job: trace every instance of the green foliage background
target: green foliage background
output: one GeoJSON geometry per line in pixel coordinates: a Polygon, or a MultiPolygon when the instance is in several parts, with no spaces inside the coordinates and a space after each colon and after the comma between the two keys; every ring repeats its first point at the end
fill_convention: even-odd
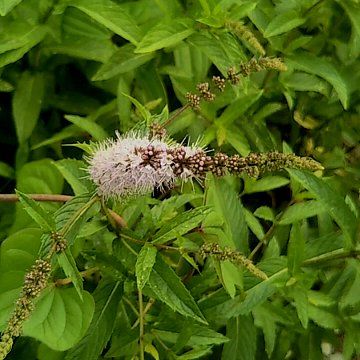
{"type": "Polygon", "coordinates": [[[282,151],[311,156],[324,165],[323,175],[295,170],[268,175],[256,180],[245,177],[217,179],[209,176],[203,189],[199,184],[178,186],[168,194],[150,195],[113,207],[126,221],[129,227],[117,235],[109,227],[96,204],[69,226],[66,238],[72,246],[59,260],[52,281],[37,303],[35,312],[25,324],[23,337],[17,340],[8,359],[132,359],[138,356],[138,287],[143,289],[144,306],[150,306],[145,318],[145,358],[176,359],[321,359],[323,343],[329,343],[347,359],[360,355],[360,265],[357,257],[359,237],[360,133],[360,5],[357,0],[200,1],[152,0],[127,1],[113,0],[1,0],[0,8],[0,192],[13,193],[15,188],[23,193],[68,194],[77,196],[68,204],[43,203],[40,210],[24,196],[21,204],[0,203],[0,329],[4,328],[20,290],[25,272],[34,263],[47,227],[61,229],[87,200],[91,185],[84,177],[82,152],[79,148],[63,145],[92,140],[97,141],[113,135],[116,129],[123,133],[137,125],[149,111],[152,120],[165,121],[169,113],[186,103],[185,94],[214,74],[226,75],[227,69],[263,55],[282,57],[289,70],[282,73],[268,70],[243,77],[239,86],[229,87],[211,103],[202,104],[200,111],[186,110],[167,127],[169,134],[180,142],[186,137],[210,148],[246,156],[251,152],[282,151]],[[203,241],[212,241],[252,257],[255,263],[270,279],[261,281],[245,270],[228,262],[208,258],[205,262],[196,254],[203,241]],[[49,224],[41,216],[36,223],[28,213],[45,210],[51,220],[49,224]],[[78,271],[94,267],[100,270],[82,282],[78,271]],[[69,277],[73,284],[54,286],[56,280],[69,277]],[[144,107],[135,107],[127,95],[136,98],[144,107]],[[176,249],[159,248],[153,245],[165,244],[176,249]]]}

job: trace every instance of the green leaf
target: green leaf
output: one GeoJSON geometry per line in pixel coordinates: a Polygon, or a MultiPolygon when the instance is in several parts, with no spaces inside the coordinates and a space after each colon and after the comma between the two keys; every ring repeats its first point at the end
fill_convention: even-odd
{"type": "Polygon", "coordinates": [[[148,283],[151,289],[161,301],[162,301],[175,311],[176,311],[183,315],[197,320],[203,323],[207,323],[198,306],[190,293],[181,280],[171,268],[165,263],[160,254],[158,254],[149,279],[148,283]]]}
{"type": "Polygon", "coordinates": [[[221,359],[228,360],[255,360],[256,351],[257,349],[257,330],[254,324],[253,320],[251,316],[239,316],[229,320],[227,324],[226,335],[231,340],[224,344],[222,355],[221,359]]]}
{"type": "Polygon", "coordinates": [[[179,18],[175,19],[172,19],[171,22],[167,21],[162,23],[157,24],[156,26],[149,30],[138,45],[135,51],[137,53],[145,53],[155,51],[167,47],[172,46],[176,44],[182,40],[190,36],[194,31],[194,23],[191,19],[187,18],[179,18]]]}
{"type": "Polygon", "coordinates": [[[65,360],[77,360],[81,359],[92,360],[97,360],[105,347],[111,336],[116,318],[116,312],[123,294],[123,290],[120,282],[108,282],[103,280],[93,294],[95,302],[95,311],[89,328],[85,335],[77,345],[67,353],[65,360]]]}
{"type": "Polygon", "coordinates": [[[31,74],[30,72],[23,72],[15,91],[12,105],[16,131],[18,140],[20,144],[24,143],[31,135],[37,123],[41,108],[44,92],[44,86],[45,82],[44,75],[40,73],[31,74]]]}
{"type": "Polygon", "coordinates": [[[342,197],[323,180],[309,172],[293,169],[292,170],[288,169],[289,174],[304,186],[308,190],[316,196],[317,200],[321,203],[323,207],[333,218],[343,231],[347,239],[347,245],[350,246],[355,243],[355,231],[357,222],[355,216],[347,205],[342,197]]]}
{"type": "Polygon", "coordinates": [[[118,49],[111,57],[108,61],[103,64],[100,67],[92,78],[93,81],[97,81],[106,80],[116,76],[120,74],[129,72],[135,69],[151,60],[155,55],[154,53],[140,54],[135,54],[134,51],[135,47],[131,44],[126,44],[118,49]]]}
{"type": "Polygon", "coordinates": [[[105,130],[99,125],[93,121],[87,118],[82,117],[73,115],[64,115],[65,119],[69,121],[85,131],[91,135],[94,139],[98,141],[103,140],[109,137],[105,130]]]}
{"type": "Polygon", "coordinates": [[[343,312],[358,313],[359,311],[359,306],[360,300],[358,294],[359,289],[360,285],[360,267],[357,261],[353,259],[348,259],[348,267],[353,273],[353,278],[350,282],[349,280],[347,285],[342,293],[341,298],[339,302],[339,307],[343,312]]]}
{"type": "Polygon", "coordinates": [[[321,213],[324,212],[324,208],[321,202],[317,200],[311,200],[304,202],[296,203],[292,205],[285,210],[278,223],[280,225],[286,225],[291,224],[303,219],[307,218],[312,217],[321,213]]]}
{"type": "Polygon", "coordinates": [[[157,248],[149,244],[145,244],[141,249],[138,255],[135,268],[135,271],[137,279],[137,285],[139,289],[143,289],[143,288],[148,281],[153,267],[155,263],[157,252],[157,248]]]}
{"type": "Polygon", "coordinates": [[[82,11],[101,24],[135,45],[137,44],[141,37],[141,32],[139,28],[132,17],[130,17],[125,7],[109,0],[77,0],[70,3],[75,7],[82,11]]]}
{"type": "Polygon", "coordinates": [[[296,69],[307,72],[308,73],[313,74],[325,79],[327,81],[332,85],[337,93],[342,104],[345,109],[349,108],[348,107],[349,101],[349,93],[348,86],[346,82],[334,66],[334,65],[325,59],[319,57],[309,53],[299,52],[294,55],[289,56],[286,58],[286,62],[296,69]]]}
{"type": "Polygon", "coordinates": [[[0,0],[0,15],[3,16],[7,15],[13,8],[22,2],[22,0],[0,0]]]}
{"type": "Polygon", "coordinates": [[[136,99],[125,93],[122,93],[122,95],[129,99],[135,106],[137,110],[138,110],[142,117],[146,122],[148,124],[151,120],[151,114],[148,109],[144,106],[136,99]]]}
{"type": "Polygon", "coordinates": [[[6,178],[13,179],[15,175],[15,172],[13,168],[9,165],[4,162],[0,161],[0,177],[4,177],[6,178]]]}
{"type": "Polygon", "coordinates": [[[82,294],[83,292],[83,281],[81,276],[77,268],[75,260],[72,255],[68,247],[66,250],[61,252],[57,255],[57,259],[59,264],[63,270],[66,276],[66,277],[70,278],[81,300],[83,300],[82,294]]]}
{"type": "Polygon", "coordinates": [[[289,31],[303,24],[307,19],[299,17],[297,11],[290,11],[288,12],[282,13],[274,17],[270,22],[266,28],[264,32],[264,37],[269,37],[281,34],[289,31]]]}
{"type": "Polygon", "coordinates": [[[17,190],[16,189],[16,193],[19,197],[19,200],[25,210],[35,221],[39,225],[41,229],[47,232],[55,231],[55,223],[54,218],[41,207],[42,206],[25,194],[17,190]]]}
{"type": "Polygon", "coordinates": [[[259,218],[270,221],[274,221],[275,217],[274,216],[273,210],[267,206],[261,206],[255,210],[254,215],[258,217],[259,218]]]}
{"type": "Polygon", "coordinates": [[[308,314],[310,319],[320,326],[326,329],[337,329],[341,327],[340,322],[340,321],[336,315],[331,311],[309,304],[308,309],[308,314]]]}
{"type": "Polygon", "coordinates": [[[293,224],[291,229],[289,242],[288,247],[288,270],[293,276],[299,273],[302,262],[304,259],[304,255],[305,241],[304,237],[303,232],[298,222],[293,224]]]}
{"type": "Polygon", "coordinates": [[[74,346],[85,334],[90,324],[94,311],[94,301],[91,295],[87,292],[83,290],[83,301],[80,300],[74,288],[64,288],[50,287],[41,296],[37,302],[35,309],[28,320],[24,324],[22,333],[26,336],[30,336],[44,343],[53,350],[64,351],[74,346]]]}
{"type": "Polygon", "coordinates": [[[266,176],[260,179],[256,180],[255,180],[251,178],[246,179],[244,193],[249,194],[259,192],[264,192],[277,188],[282,187],[286,185],[290,182],[287,178],[279,176],[266,176]]]}
{"type": "Polygon", "coordinates": [[[91,188],[91,182],[87,179],[88,175],[84,169],[86,168],[86,164],[82,161],[73,159],[65,159],[54,162],[54,164],[65,179],[71,186],[75,194],[75,195],[79,195],[83,194],[88,193],[91,188]]]}
{"type": "Polygon", "coordinates": [[[294,300],[294,304],[297,311],[298,316],[303,327],[306,329],[308,325],[308,319],[309,321],[308,312],[309,301],[307,291],[305,287],[294,285],[296,286],[291,289],[290,294],[294,300]]]}
{"type": "Polygon", "coordinates": [[[157,244],[162,244],[167,242],[177,237],[185,234],[200,224],[206,217],[210,211],[209,207],[203,206],[182,213],[177,216],[169,221],[155,234],[153,238],[152,243],[157,244]]]}

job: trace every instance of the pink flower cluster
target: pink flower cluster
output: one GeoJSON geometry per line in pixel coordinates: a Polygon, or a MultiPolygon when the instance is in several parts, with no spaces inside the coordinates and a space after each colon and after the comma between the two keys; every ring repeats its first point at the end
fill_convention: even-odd
{"type": "Polygon", "coordinates": [[[142,135],[135,133],[130,133],[123,137],[117,133],[115,139],[107,140],[97,145],[96,149],[87,160],[89,164],[88,171],[90,177],[98,189],[98,194],[106,199],[112,198],[119,199],[123,199],[148,193],[157,188],[169,187],[178,176],[185,180],[193,176],[190,170],[185,169],[181,176],[174,171],[175,167],[173,154],[180,147],[185,150],[184,160],[195,153],[197,149],[176,144],[168,144],[161,140],[154,138],[150,140],[148,134],[142,135]]]}

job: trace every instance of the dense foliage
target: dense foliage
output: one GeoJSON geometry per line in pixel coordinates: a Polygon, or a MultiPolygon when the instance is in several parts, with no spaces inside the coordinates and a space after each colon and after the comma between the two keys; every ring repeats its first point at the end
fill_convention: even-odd
{"type": "Polygon", "coordinates": [[[4,333],[0,343],[0,358],[52,360],[141,359],[320,359],[340,351],[346,360],[360,356],[360,265],[359,261],[360,115],[360,5],[357,0],[138,0],[1,0],[0,5],[0,237],[0,330],[4,333]],[[217,177],[210,173],[200,181],[175,182],[175,186],[118,201],[99,199],[89,178],[84,153],[90,156],[98,141],[154,124],[175,140],[247,159],[250,153],[272,154],[276,152],[312,157],[324,167],[314,172],[285,166],[267,168],[270,172],[248,173],[217,177]],[[238,78],[215,91],[214,100],[199,84],[233,76],[238,71],[238,78]],[[197,105],[196,88],[209,97],[197,105]],[[47,194],[42,199],[28,194],[47,194]]]}

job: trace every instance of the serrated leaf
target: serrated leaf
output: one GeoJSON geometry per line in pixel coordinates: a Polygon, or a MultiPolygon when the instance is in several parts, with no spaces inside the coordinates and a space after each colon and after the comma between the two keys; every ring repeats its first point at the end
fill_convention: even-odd
{"type": "Polygon", "coordinates": [[[308,309],[308,314],[310,319],[320,326],[326,329],[337,329],[341,327],[339,318],[331,311],[309,304],[308,309]]]}
{"type": "Polygon", "coordinates": [[[55,227],[55,222],[52,216],[43,209],[40,204],[33,200],[25,194],[17,190],[16,189],[16,193],[19,197],[19,200],[25,210],[35,221],[44,231],[49,232],[54,231],[55,227]]]}
{"type": "Polygon", "coordinates": [[[191,35],[194,31],[194,23],[191,19],[187,18],[178,18],[176,19],[172,19],[171,22],[160,23],[156,25],[151,29],[147,33],[140,42],[137,47],[135,51],[137,53],[145,53],[155,51],[159,49],[167,47],[172,46],[191,35]]]}
{"type": "Polygon", "coordinates": [[[98,141],[103,140],[109,137],[105,130],[99,125],[93,121],[87,118],[73,115],[64,115],[65,119],[69,121],[85,131],[91,135],[94,139],[98,141]]]}
{"type": "Polygon", "coordinates": [[[312,217],[321,213],[324,212],[324,208],[321,202],[317,200],[310,200],[308,201],[294,204],[289,207],[285,210],[278,223],[280,225],[286,225],[291,224],[300,220],[307,218],[312,217]]]}
{"type": "Polygon", "coordinates": [[[26,336],[30,336],[39,340],[54,350],[63,351],[73,347],[83,336],[89,327],[94,311],[94,301],[91,295],[87,292],[83,290],[83,301],[80,300],[74,288],[65,288],[49,287],[41,296],[37,302],[35,309],[28,320],[24,324],[22,333],[26,336]]]}
{"type": "Polygon", "coordinates": [[[165,263],[160,254],[158,254],[149,279],[148,283],[151,289],[161,301],[168,305],[172,309],[178,312],[184,316],[190,317],[203,323],[207,323],[198,306],[190,293],[173,270],[165,263]]]}
{"type": "Polygon", "coordinates": [[[185,234],[200,224],[206,217],[210,211],[209,207],[203,206],[182,213],[177,216],[169,221],[155,234],[153,238],[152,243],[157,244],[162,244],[171,240],[177,237],[185,234]]]}
{"type": "Polygon", "coordinates": [[[97,81],[106,80],[123,73],[126,73],[137,68],[151,60],[155,55],[154,53],[140,54],[134,54],[135,47],[131,44],[126,44],[118,49],[111,57],[108,61],[101,65],[100,67],[92,78],[93,81],[97,81]]]}
{"type": "Polygon", "coordinates": [[[71,6],[73,6],[84,12],[92,18],[112,31],[136,45],[141,37],[141,32],[139,28],[132,17],[127,13],[127,9],[119,4],[109,0],[76,0],[71,3],[71,6]]]}
{"type": "Polygon", "coordinates": [[[303,24],[307,19],[299,17],[297,11],[290,11],[288,12],[282,13],[274,17],[267,26],[264,32],[264,37],[269,37],[281,34],[289,31],[303,24]]]}
{"type": "Polygon", "coordinates": [[[291,275],[295,275],[299,272],[302,262],[304,258],[304,254],[305,240],[303,235],[302,230],[298,222],[293,224],[291,229],[289,242],[288,247],[288,269],[291,275]]]}
{"type": "Polygon", "coordinates": [[[349,102],[349,94],[348,86],[346,82],[332,63],[324,59],[309,53],[299,52],[294,55],[288,56],[287,61],[290,65],[296,69],[304,71],[311,74],[317,75],[329,82],[334,88],[337,93],[340,100],[344,108],[347,109],[349,102]]]}
{"type": "Polygon", "coordinates": [[[75,288],[81,300],[83,300],[82,294],[83,292],[83,281],[81,276],[77,268],[75,260],[72,255],[68,247],[66,250],[61,252],[57,255],[57,259],[59,264],[63,270],[66,276],[71,279],[71,281],[75,288]]]}
{"type": "Polygon", "coordinates": [[[259,218],[270,221],[274,221],[274,214],[272,209],[267,206],[261,206],[255,210],[254,215],[258,217],[259,218]]]}
{"type": "Polygon", "coordinates": [[[150,277],[151,271],[155,262],[157,253],[157,249],[153,246],[149,244],[145,244],[141,249],[138,255],[135,268],[135,271],[137,279],[137,285],[139,289],[143,289],[143,288],[148,281],[149,277],[150,277]]]}
{"type": "Polygon", "coordinates": [[[308,319],[309,321],[308,312],[309,301],[306,289],[300,286],[295,286],[295,287],[291,289],[290,295],[292,296],[294,300],[294,304],[300,321],[303,327],[306,329],[308,325],[308,319]]]}
{"type": "Polygon", "coordinates": [[[22,144],[30,137],[37,123],[41,108],[44,92],[45,77],[42,73],[31,74],[30,72],[23,72],[15,90],[12,106],[16,132],[19,143],[22,144]]]}
{"type": "Polygon", "coordinates": [[[342,197],[323,180],[317,177],[312,173],[294,169],[288,169],[289,174],[302,184],[306,189],[313,193],[324,208],[334,219],[346,235],[348,247],[355,242],[355,230],[357,222],[355,216],[347,205],[342,197]]]}
{"type": "Polygon", "coordinates": [[[78,344],[67,353],[65,360],[76,360],[80,359],[93,360],[97,360],[110,338],[114,325],[116,319],[115,315],[123,293],[123,289],[120,282],[110,282],[102,281],[93,294],[95,302],[95,312],[87,332],[78,344]]]}

